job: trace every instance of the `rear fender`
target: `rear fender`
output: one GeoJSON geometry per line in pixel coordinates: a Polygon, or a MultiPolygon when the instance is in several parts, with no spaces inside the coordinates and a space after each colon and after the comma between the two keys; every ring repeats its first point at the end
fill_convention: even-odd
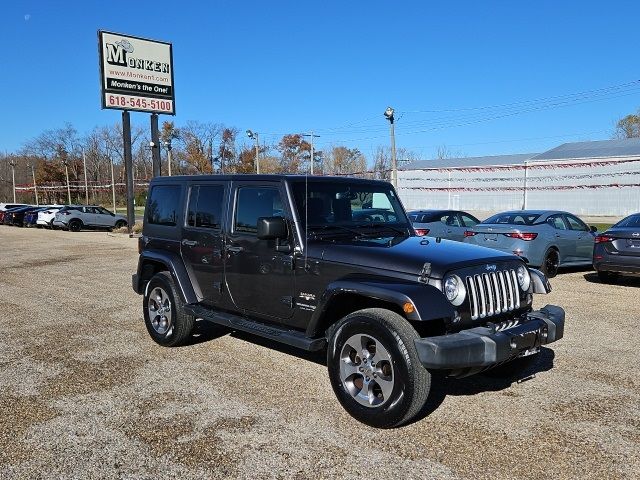
{"type": "Polygon", "coordinates": [[[145,270],[146,266],[160,264],[170,273],[181,296],[182,300],[186,303],[196,303],[203,300],[203,296],[199,288],[192,283],[187,270],[181,257],[177,254],[172,252],[156,250],[145,250],[139,257],[137,276],[138,285],[136,291],[141,294],[144,293],[145,283],[148,279],[145,280],[145,270]]]}

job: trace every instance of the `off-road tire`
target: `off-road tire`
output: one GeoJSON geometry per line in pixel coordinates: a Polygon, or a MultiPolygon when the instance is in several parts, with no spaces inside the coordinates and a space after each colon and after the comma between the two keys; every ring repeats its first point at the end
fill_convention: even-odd
{"type": "Polygon", "coordinates": [[[82,228],[83,225],[81,221],[76,219],[74,219],[69,222],[68,226],[68,230],[72,232],[79,232],[82,228]]]}
{"type": "Polygon", "coordinates": [[[560,261],[559,251],[554,248],[549,248],[545,253],[544,259],[540,269],[548,278],[553,278],[557,275],[560,261]],[[555,267],[552,266],[555,262],[555,267]]]}
{"type": "Polygon", "coordinates": [[[154,275],[146,287],[143,297],[143,308],[145,324],[150,335],[153,340],[160,345],[168,347],[174,347],[182,345],[189,339],[193,330],[195,323],[195,317],[186,313],[184,309],[185,304],[182,300],[175,286],[174,281],[169,272],[163,271],[154,275]],[[164,334],[158,333],[153,327],[149,312],[149,297],[157,287],[161,288],[168,296],[170,303],[172,328],[164,334]]]}
{"type": "Polygon", "coordinates": [[[360,310],[350,314],[339,321],[328,330],[327,362],[329,377],[334,391],[340,403],[350,415],[361,422],[374,427],[383,428],[396,427],[411,421],[424,405],[430,392],[431,375],[420,363],[414,342],[419,336],[410,323],[397,313],[382,308],[373,308],[360,310]],[[342,356],[346,343],[353,335],[361,335],[374,337],[390,355],[393,369],[393,386],[390,394],[384,402],[377,406],[364,406],[356,400],[341,377],[340,367],[343,360],[342,356]]]}

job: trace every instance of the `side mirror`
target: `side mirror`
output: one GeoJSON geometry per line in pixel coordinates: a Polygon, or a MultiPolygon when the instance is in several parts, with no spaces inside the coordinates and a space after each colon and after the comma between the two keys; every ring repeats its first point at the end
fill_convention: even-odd
{"type": "Polygon", "coordinates": [[[592,225],[592,226],[589,227],[591,232],[593,233],[597,232],[598,228],[597,230],[597,227],[592,225]]]}
{"type": "Polygon", "coordinates": [[[285,239],[288,235],[287,227],[285,219],[281,217],[259,217],[257,223],[257,237],[262,240],[281,239],[285,239]]]}

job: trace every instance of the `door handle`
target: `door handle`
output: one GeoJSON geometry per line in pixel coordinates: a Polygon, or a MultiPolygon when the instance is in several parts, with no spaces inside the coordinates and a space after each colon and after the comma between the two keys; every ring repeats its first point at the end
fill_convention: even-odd
{"type": "Polygon", "coordinates": [[[226,249],[229,252],[234,253],[238,253],[242,251],[243,251],[243,247],[239,246],[227,246],[226,249]]]}
{"type": "Polygon", "coordinates": [[[193,247],[198,245],[198,243],[199,242],[190,240],[184,239],[181,242],[182,245],[187,246],[193,247]]]}

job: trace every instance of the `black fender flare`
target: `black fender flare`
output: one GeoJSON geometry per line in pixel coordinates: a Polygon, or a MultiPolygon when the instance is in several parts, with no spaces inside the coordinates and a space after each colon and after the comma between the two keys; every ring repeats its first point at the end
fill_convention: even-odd
{"type": "Polygon", "coordinates": [[[546,275],[539,270],[534,268],[529,268],[531,278],[533,293],[538,294],[546,294],[551,292],[551,285],[546,275]]]}
{"type": "Polygon", "coordinates": [[[143,271],[145,263],[159,263],[165,266],[167,271],[170,273],[184,302],[190,304],[202,301],[204,297],[198,287],[193,284],[188,271],[181,257],[174,252],[157,250],[145,250],[139,257],[137,274],[134,276],[133,283],[134,290],[140,294],[144,294],[143,271]]]}
{"type": "Polygon", "coordinates": [[[305,333],[310,336],[322,333],[317,331],[321,325],[325,314],[334,300],[339,302],[339,296],[343,294],[353,294],[387,302],[396,305],[404,314],[408,320],[420,322],[453,317],[455,310],[453,306],[439,289],[431,285],[427,285],[415,282],[400,282],[392,280],[362,280],[352,279],[348,280],[338,280],[329,284],[320,299],[305,333]],[[405,304],[411,304],[412,308],[405,308],[405,304]]]}

